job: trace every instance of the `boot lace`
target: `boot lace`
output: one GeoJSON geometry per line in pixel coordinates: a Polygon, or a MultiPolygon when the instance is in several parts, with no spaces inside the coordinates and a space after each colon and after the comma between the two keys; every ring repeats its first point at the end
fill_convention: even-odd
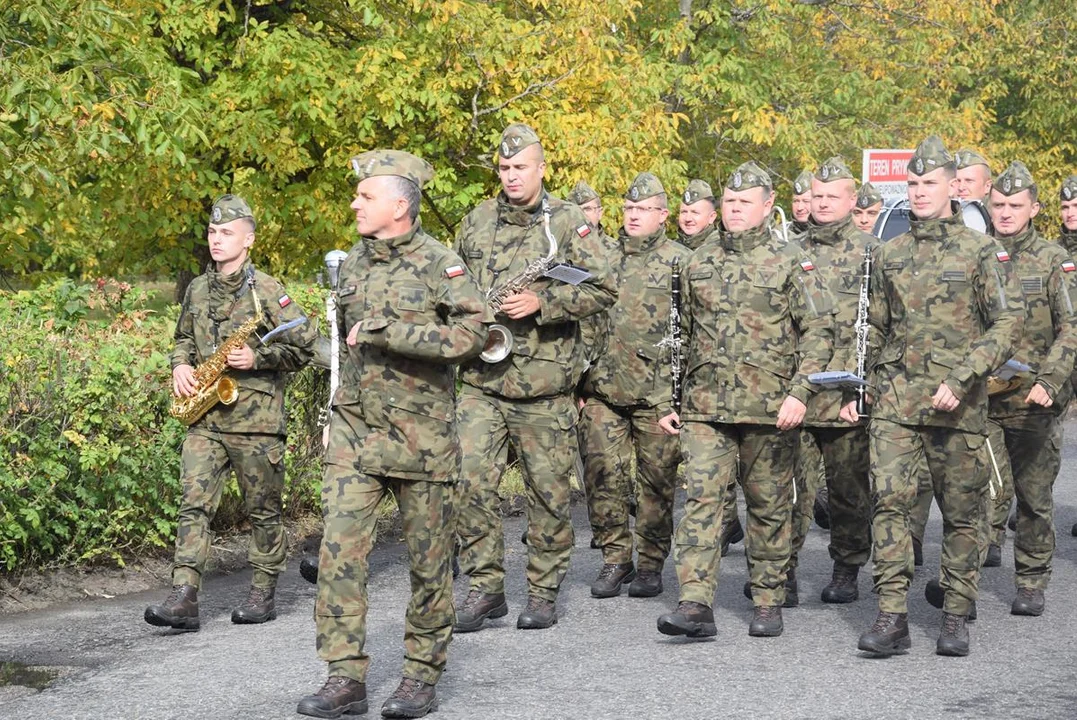
{"type": "Polygon", "coordinates": [[[957,635],[960,631],[965,619],[965,616],[948,613],[944,613],[943,624],[943,634],[950,635],[957,635]]]}
{"type": "Polygon", "coordinates": [[[350,683],[352,679],[342,676],[331,676],[326,681],[322,688],[315,694],[318,696],[330,696],[335,694],[350,683]]]}
{"type": "Polygon", "coordinates": [[[409,699],[419,691],[424,686],[422,682],[411,678],[405,677],[391,696],[390,699],[395,699],[404,700],[409,699]]]}
{"type": "Polygon", "coordinates": [[[878,634],[883,633],[889,629],[894,623],[897,617],[897,613],[880,612],[874,624],[871,629],[871,632],[878,634]]]}
{"type": "Polygon", "coordinates": [[[466,612],[472,610],[481,600],[484,594],[480,591],[475,589],[471,589],[466,598],[461,609],[462,612],[466,612]]]}
{"type": "Polygon", "coordinates": [[[597,579],[600,580],[608,580],[614,575],[618,568],[618,565],[606,563],[602,566],[597,579]]]}

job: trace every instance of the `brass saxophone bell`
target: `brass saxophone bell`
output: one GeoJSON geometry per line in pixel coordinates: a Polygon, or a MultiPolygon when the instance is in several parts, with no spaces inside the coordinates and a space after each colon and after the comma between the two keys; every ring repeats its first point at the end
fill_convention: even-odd
{"type": "Polygon", "coordinates": [[[488,337],[480,357],[485,362],[489,364],[496,364],[507,358],[512,352],[514,340],[510,330],[506,326],[494,323],[488,327],[488,337]]]}
{"type": "Polygon", "coordinates": [[[218,381],[215,388],[219,401],[225,405],[231,405],[235,403],[238,398],[239,392],[238,383],[230,376],[224,375],[218,381]]]}

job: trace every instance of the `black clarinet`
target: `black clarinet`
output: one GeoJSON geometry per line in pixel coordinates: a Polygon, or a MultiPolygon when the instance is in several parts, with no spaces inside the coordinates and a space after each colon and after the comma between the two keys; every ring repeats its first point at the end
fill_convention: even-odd
{"type": "MultiPolygon", "coordinates": [[[[865,248],[863,260],[863,273],[858,302],[857,315],[855,327],[857,336],[856,353],[856,359],[857,363],[856,372],[859,377],[865,379],[868,340],[869,322],[868,318],[870,283],[872,259],[871,255],[873,249],[870,245],[865,248]]],[[[867,414],[866,395],[866,384],[858,386],[856,406],[857,413],[862,416],[867,414]]]]}

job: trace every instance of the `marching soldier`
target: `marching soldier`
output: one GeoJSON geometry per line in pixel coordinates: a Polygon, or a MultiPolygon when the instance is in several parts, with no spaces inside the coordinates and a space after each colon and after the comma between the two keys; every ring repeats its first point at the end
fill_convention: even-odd
{"type": "Polygon", "coordinates": [[[1063,182],[1060,191],[1060,211],[1061,215],[1060,244],[1072,255],[1077,255],[1077,175],[1072,175],[1063,182]]]}
{"type": "Polygon", "coordinates": [[[586,182],[581,180],[573,188],[568,195],[567,199],[579,206],[590,228],[599,235],[602,240],[612,245],[614,241],[607,236],[601,224],[604,209],[599,195],[586,182]]]}
{"type": "Polygon", "coordinates": [[[607,250],[576,205],[553,198],[542,187],[546,163],[539,137],[529,126],[513,124],[502,133],[498,166],[502,189],[496,198],[483,202],[464,219],[455,246],[483,289],[508,292],[497,316],[514,338],[510,354],[498,362],[475,360],[461,366],[462,391],[457,404],[457,421],[463,444],[462,484],[457,506],[461,570],[471,578],[468,596],[456,613],[456,632],[478,631],[486,620],[508,614],[504,593],[504,545],[498,489],[510,441],[522,463],[528,495],[528,604],[517,620],[518,629],[546,629],[557,622],[555,602],[574,541],[570,512],[570,476],[577,456],[575,388],[585,365],[582,343],[576,340],[578,321],[611,305],[617,295],[606,257],[607,250]],[[576,285],[542,276],[544,259],[566,261],[590,274],[576,285]],[[530,267],[538,268],[532,283],[515,280],[530,267]]]}
{"type": "Polygon", "coordinates": [[[862,184],[857,192],[856,204],[852,212],[854,226],[863,232],[872,234],[878,217],[881,212],[883,204],[883,198],[871,182],[862,184]]]}
{"type": "Polygon", "coordinates": [[[333,401],[322,496],[325,529],[319,559],[318,596],[315,608],[318,655],[328,663],[328,679],[320,690],[298,702],[297,713],[321,718],[367,712],[365,681],[371,658],[365,652],[368,556],[374,542],[378,506],[390,490],[398,501],[409,558],[412,594],[405,621],[403,680],[381,709],[384,717],[420,717],[437,708],[436,684],[444,670],[453,621],[451,558],[453,543],[453,485],[459,474],[459,445],[454,422],[455,377],[452,365],[479,354],[486,338],[484,301],[459,257],[423,231],[418,217],[422,185],[434,175],[430,165],[412,154],[392,150],[373,150],[352,159],[359,180],[352,205],[360,238],[340,267],[338,317],[342,335],[341,380],[333,401]]]}
{"type": "Polygon", "coordinates": [[[693,179],[688,184],[682,196],[677,218],[678,230],[678,241],[691,250],[695,250],[710,239],[714,235],[717,213],[714,196],[709,184],[699,179],[693,179]]]}
{"type": "Polygon", "coordinates": [[[985,202],[992,188],[992,172],[986,159],[978,152],[968,149],[961,149],[954,154],[954,159],[956,171],[956,182],[954,196],[960,200],[985,202]]]}
{"type": "Polygon", "coordinates": [[[808,169],[804,169],[793,182],[793,194],[791,206],[792,218],[789,229],[790,234],[802,234],[807,230],[811,209],[812,172],[808,169]]]}
{"type": "MultiPolygon", "coordinates": [[[[966,618],[976,598],[979,570],[979,536],[985,516],[984,489],[990,470],[986,443],[987,375],[1007,360],[1024,322],[1024,300],[1007,251],[994,240],[965,227],[950,196],[955,184],[955,163],[936,135],[920,143],[908,166],[908,186],[912,215],[912,230],[878,247],[873,262],[869,311],[872,347],[879,349],[872,365],[874,400],[869,431],[873,499],[874,577],[880,612],[872,627],[860,636],[858,649],[885,656],[910,648],[906,596],[914,572],[909,519],[920,473],[929,473],[945,520],[942,557],[943,621],[936,652],[942,655],[967,655],[970,649],[966,618]]],[[[844,420],[859,421],[852,401],[841,410],[844,420]]]]}
{"type": "Polygon", "coordinates": [[[746,545],[755,611],[748,633],[754,636],[776,636],[783,631],[781,608],[785,593],[785,567],[789,557],[793,466],[799,428],[814,390],[806,376],[825,368],[830,359],[833,330],[833,304],[810,259],[796,243],[787,243],[772,233],[768,224],[775,196],[767,172],[750,162],[739,167],[728,179],[721,203],[722,225],[718,241],[708,243],[688,260],[684,298],[687,344],[687,357],[682,410],[660,420],[667,433],[680,434],[687,481],[685,513],[675,533],[675,558],[681,598],[676,611],[658,617],[658,630],[666,635],[711,636],[716,634],[712,607],[720,563],[719,539],[725,492],[731,478],[739,475],[747,507],[746,545]]]}
{"type": "Polygon", "coordinates": [[[612,264],[620,295],[609,311],[609,348],[585,376],[579,433],[585,466],[584,475],[590,522],[602,553],[604,563],[590,590],[595,598],[619,596],[622,584],[630,581],[629,596],[652,597],[662,593],[662,567],[669,553],[673,524],[672,514],[677,468],[680,459],[678,439],[664,432],[657,422],[673,411],[670,352],[660,346],[670,329],[671,277],[673,267],[684,267],[691,252],[666,238],[667,198],[659,179],[650,173],[640,173],[625,194],[624,226],[618,237],[618,256],[612,264]],[[635,542],[638,553],[638,567],[632,563],[633,544],[626,490],[634,456],[638,473],[635,542]]]}
{"type": "MultiPolygon", "coordinates": [[[[239,624],[262,623],[276,618],[274,596],[278,575],[286,566],[286,542],[281,518],[286,428],[284,401],[284,372],[302,369],[312,356],[315,332],[305,321],[268,344],[256,344],[253,338],[226,355],[227,372],[238,385],[238,397],[233,405],[217,404],[189,427],[182,451],[181,475],[183,490],[178,520],[172,591],[163,603],[146,608],[144,618],[149,624],[183,630],[200,629],[198,595],[212,540],[211,526],[231,469],[235,471],[252,528],[248,559],[254,569],[248,597],[232,613],[232,622],[239,624]]],[[[249,206],[242,198],[228,193],[213,203],[207,235],[213,265],[188,286],[175,332],[175,346],[171,359],[174,396],[192,398],[199,388],[193,369],[214,356],[218,348],[250,319],[262,316],[255,332],[260,336],[287,323],[304,320],[302,311],[275,279],[255,269],[247,254],[255,241],[256,222],[249,206]]]]}

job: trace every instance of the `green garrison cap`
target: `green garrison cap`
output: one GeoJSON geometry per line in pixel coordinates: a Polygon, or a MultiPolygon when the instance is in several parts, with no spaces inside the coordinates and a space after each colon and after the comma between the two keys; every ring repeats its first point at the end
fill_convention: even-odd
{"type": "Polygon", "coordinates": [[[1034,190],[1036,186],[1031,174],[1027,167],[1020,161],[1013,161],[994,181],[992,188],[1007,196],[1011,196],[1026,190],[1034,190]]]}
{"type": "Polygon", "coordinates": [[[573,188],[568,195],[568,199],[577,205],[583,205],[599,197],[596,191],[589,186],[586,182],[581,180],[573,188]]]}
{"type": "Polygon", "coordinates": [[[232,194],[225,194],[216,200],[211,208],[210,223],[215,224],[223,224],[242,218],[255,219],[250,207],[240,196],[232,194]]]}
{"type": "Polygon", "coordinates": [[[822,182],[827,183],[845,179],[851,180],[855,180],[844,159],[839,156],[834,156],[825,161],[817,170],[814,177],[822,182]]]}
{"type": "Polygon", "coordinates": [[[862,184],[857,193],[857,197],[856,206],[861,209],[865,209],[883,201],[882,197],[878,190],[870,182],[862,184]]]}
{"type": "Polygon", "coordinates": [[[511,124],[503,131],[499,147],[500,157],[505,158],[511,158],[528,146],[541,143],[537,134],[531,127],[524,124],[511,124]]]}
{"type": "Polygon", "coordinates": [[[700,179],[694,179],[689,182],[685,191],[682,196],[683,204],[687,205],[691,205],[701,200],[708,200],[714,203],[714,196],[711,186],[706,182],[700,179]]]}
{"type": "Polygon", "coordinates": [[[376,176],[398,176],[413,182],[420,188],[433,177],[434,172],[432,166],[423,159],[404,151],[379,149],[366,152],[352,158],[351,163],[356,175],[360,181],[376,176]]]}
{"type": "Polygon", "coordinates": [[[761,187],[769,191],[773,188],[772,182],[769,175],[752,160],[741,165],[731,174],[726,183],[725,188],[737,192],[743,191],[757,187],[761,187]]]}
{"type": "Polygon", "coordinates": [[[812,173],[809,170],[805,169],[798,175],[793,184],[794,194],[799,195],[810,192],[811,188],[812,173]]]}
{"type": "Polygon", "coordinates": [[[657,177],[651,173],[647,172],[643,172],[637,175],[637,176],[629,187],[624,197],[629,200],[634,201],[638,201],[666,193],[664,188],[657,177]]]}
{"type": "Polygon", "coordinates": [[[1077,175],[1072,175],[1063,181],[1060,191],[1060,199],[1064,201],[1070,201],[1077,197],[1077,175]]]}
{"type": "Polygon", "coordinates": [[[909,171],[916,175],[921,176],[940,168],[945,167],[954,168],[954,160],[945,147],[942,140],[936,135],[931,135],[919,144],[908,164],[909,171]]]}
{"type": "Polygon", "coordinates": [[[965,169],[977,165],[985,165],[990,172],[990,166],[986,159],[981,154],[974,150],[964,148],[954,153],[954,160],[956,169],[965,169]]]}

